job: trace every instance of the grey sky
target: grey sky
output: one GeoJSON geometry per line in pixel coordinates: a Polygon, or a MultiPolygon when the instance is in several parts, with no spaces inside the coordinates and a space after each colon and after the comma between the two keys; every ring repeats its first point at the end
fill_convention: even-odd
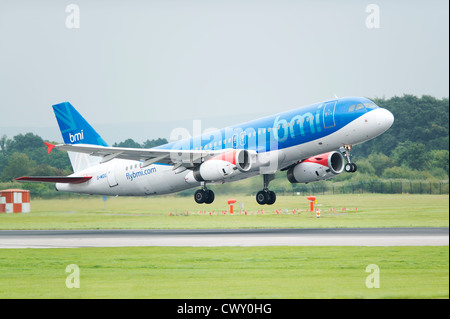
{"type": "Polygon", "coordinates": [[[33,128],[40,127],[57,127],[50,105],[69,100],[91,123],[115,128],[122,138],[110,135],[110,143],[132,137],[139,141],[158,136],[158,132],[142,129],[138,132],[127,128],[132,123],[157,122],[166,123],[212,117],[217,127],[240,122],[256,115],[265,115],[339,96],[389,97],[406,93],[417,95],[427,94],[440,98],[449,96],[449,4],[447,0],[417,1],[248,1],[161,1],[20,1],[0,0],[0,136],[9,127],[33,128]],[[80,29],[69,29],[66,25],[66,6],[72,3],[78,5],[80,12],[80,29]],[[374,2],[380,9],[380,28],[370,29],[366,27],[366,6],[374,2]]]}

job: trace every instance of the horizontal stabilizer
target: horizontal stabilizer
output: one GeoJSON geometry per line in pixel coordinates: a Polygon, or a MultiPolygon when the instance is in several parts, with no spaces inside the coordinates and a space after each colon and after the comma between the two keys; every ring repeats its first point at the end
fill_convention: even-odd
{"type": "Polygon", "coordinates": [[[20,177],[15,179],[16,181],[25,182],[40,182],[59,183],[78,184],[86,182],[92,178],[92,176],[78,177],[49,176],[40,176],[30,177],[26,176],[24,177],[20,177]]]}
{"type": "Polygon", "coordinates": [[[48,154],[50,154],[53,149],[53,148],[56,146],[50,143],[44,142],[47,146],[48,148],[48,154]]]}

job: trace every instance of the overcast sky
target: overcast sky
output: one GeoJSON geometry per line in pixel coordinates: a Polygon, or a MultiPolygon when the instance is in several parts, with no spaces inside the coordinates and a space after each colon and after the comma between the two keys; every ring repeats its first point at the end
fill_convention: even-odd
{"type": "Polygon", "coordinates": [[[57,127],[51,105],[69,100],[92,124],[113,126],[125,138],[132,137],[141,142],[158,134],[149,130],[148,136],[136,137],[133,132],[121,131],[127,124],[155,121],[167,123],[209,117],[215,117],[216,127],[237,123],[257,115],[266,115],[339,96],[391,97],[406,94],[422,95],[427,94],[440,98],[449,96],[449,4],[447,0],[409,1],[293,1],[206,0],[192,1],[151,0],[143,1],[34,1],[0,0],[0,135],[10,127],[34,128],[39,127],[57,127]],[[73,11],[65,12],[69,3],[79,7],[79,28],[72,28],[75,16],[73,11]],[[379,24],[374,27],[376,11],[365,11],[372,2],[379,10],[379,24]]]}

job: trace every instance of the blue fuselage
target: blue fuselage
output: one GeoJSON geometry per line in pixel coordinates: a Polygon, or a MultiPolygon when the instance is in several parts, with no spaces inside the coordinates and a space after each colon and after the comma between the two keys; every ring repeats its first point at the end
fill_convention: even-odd
{"type": "Polygon", "coordinates": [[[205,150],[238,149],[254,150],[258,152],[266,152],[274,150],[280,150],[319,139],[334,133],[366,113],[378,108],[373,102],[365,98],[356,97],[333,100],[310,105],[233,126],[228,127],[205,134],[160,146],[159,149],[205,150]]]}

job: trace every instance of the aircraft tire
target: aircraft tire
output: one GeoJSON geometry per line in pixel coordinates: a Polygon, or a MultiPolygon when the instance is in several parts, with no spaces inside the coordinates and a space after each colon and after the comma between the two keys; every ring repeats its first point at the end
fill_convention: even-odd
{"type": "Polygon", "coordinates": [[[258,204],[263,205],[267,203],[269,198],[268,192],[266,191],[259,191],[256,196],[256,200],[258,204]]]}
{"type": "Polygon", "coordinates": [[[345,171],[348,172],[353,173],[357,171],[357,165],[354,163],[347,163],[345,166],[345,171]]]}
{"type": "Polygon", "coordinates": [[[269,197],[267,202],[266,203],[266,204],[271,205],[273,205],[274,204],[276,200],[276,196],[275,192],[271,191],[266,192],[268,193],[269,197]]]}
{"type": "Polygon", "coordinates": [[[207,198],[207,194],[204,190],[200,189],[196,191],[194,195],[194,200],[195,198],[196,203],[201,204],[206,202],[207,198]]]}
{"type": "Polygon", "coordinates": [[[214,201],[215,197],[214,192],[211,190],[206,190],[207,195],[207,199],[205,201],[206,204],[210,204],[214,201]]]}

